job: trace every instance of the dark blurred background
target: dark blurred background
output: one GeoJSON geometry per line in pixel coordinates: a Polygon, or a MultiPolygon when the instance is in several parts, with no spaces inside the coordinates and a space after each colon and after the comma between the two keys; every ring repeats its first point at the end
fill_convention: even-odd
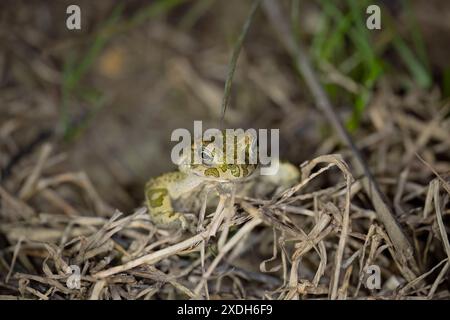
{"type": "MultiPolygon", "coordinates": [[[[103,198],[114,207],[127,211],[141,203],[144,182],[150,177],[175,168],[170,159],[170,133],[177,128],[193,129],[193,120],[203,120],[205,126],[217,126],[229,58],[252,1],[233,0],[89,1],[1,1],[0,6],[0,166],[3,171],[2,184],[14,193],[18,187],[15,178],[22,179],[31,154],[44,142],[49,141],[54,145],[48,173],[84,170],[103,198]],[[81,9],[81,30],[67,30],[66,7],[76,3],[81,9]]],[[[377,103],[376,97],[389,95],[396,98],[445,100],[450,94],[450,2],[442,0],[380,1],[328,0],[300,1],[280,1],[298,36],[304,41],[325,87],[342,118],[358,142],[373,131],[373,120],[368,122],[370,106],[377,103]],[[379,4],[382,10],[382,30],[367,30],[365,8],[370,4],[379,4]]],[[[263,12],[258,10],[238,61],[226,122],[228,127],[280,128],[282,157],[298,165],[316,155],[339,150],[341,146],[331,129],[314,107],[313,100],[263,12]]],[[[440,108],[428,109],[428,105],[414,102],[418,107],[408,109],[420,119],[440,108]]],[[[447,148],[440,156],[444,163],[448,160],[447,148]]]]}

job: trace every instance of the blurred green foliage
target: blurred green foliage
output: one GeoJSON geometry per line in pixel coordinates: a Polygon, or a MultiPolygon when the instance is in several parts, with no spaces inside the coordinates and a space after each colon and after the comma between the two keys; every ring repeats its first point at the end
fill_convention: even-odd
{"type": "Polygon", "coordinates": [[[326,63],[332,65],[343,75],[359,85],[357,92],[349,92],[343,93],[336,84],[326,84],[326,89],[332,98],[336,98],[339,92],[339,98],[352,104],[353,110],[351,117],[346,123],[349,130],[355,130],[359,125],[361,116],[371,98],[374,87],[380,78],[391,70],[398,72],[398,66],[389,65],[388,60],[383,59],[383,55],[388,49],[392,49],[397,55],[410,75],[410,79],[423,88],[428,88],[432,84],[425,47],[421,35],[414,18],[409,0],[403,0],[402,5],[405,10],[410,31],[405,40],[401,37],[391,16],[388,9],[381,7],[381,16],[382,26],[381,30],[370,30],[366,28],[366,20],[369,15],[365,13],[367,8],[374,1],[364,0],[345,0],[339,1],[317,0],[322,12],[319,31],[313,38],[310,53],[317,64],[326,63]]]}
{"type": "Polygon", "coordinates": [[[110,15],[99,27],[93,36],[87,50],[82,54],[76,55],[75,53],[68,56],[63,68],[63,74],[60,125],[63,137],[66,142],[73,140],[81,134],[102,107],[105,106],[105,95],[101,92],[94,88],[82,85],[82,81],[86,75],[93,67],[97,59],[111,38],[120,32],[124,32],[139,25],[151,18],[156,17],[169,11],[173,8],[186,1],[184,0],[160,0],[152,3],[143,8],[130,18],[124,19],[122,15],[124,7],[124,3],[120,3],[115,6],[110,15]],[[88,104],[90,108],[86,115],[79,121],[72,120],[69,111],[69,102],[73,99],[79,102],[83,102],[88,104]]]}
{"type": "MultiPolygon", "coordinates": [[[[347,121],[347,128],[354,131],[359,125],[361,116],[371,98],[374,87],[383,75],[392,71],[397,72],[398,66],[389,65],[389,61],[382,57],[387,50],[394,51],[409,74],[410,80],[424,89],[431,87],[432,79],[425,45],[412,10],[410,0],[401,0],[402,8],[405,12],[409,33],[401,37],[398,31],[393,17],[389,16],[389,10],[382,7],[382,30],[367,30],[366,25],[366,8],[373,2],[369,0],[343,0],[339,1],[315,0],[321,9],[319,32],[314,35],[310,48],[310,52],[316,64],[325,63],[334,67],[340,73],[358,85],[356,92],[341,90],[337,84],[328,83],[324,86],[331,97],[352,105],[352,115],[347,121]]],[[[121,32],[129,30],[152,18],[166,13],[187,0],[158,0],[144,7],[128,19],[123,17],[124,2],[115,7],[110,16],[92,35],[88,36],[89,45],[85,52],[69,55],[64,64],[63,75],[60,126],[65,140],[68,141],[78,136],[98,112],[105,104],[105,95],[96,89],[82,84],[84,79],[111,38],[121,32]],[[69,102],[74,100],[85,103],[90,106],[88,113],[81,121],[74,121],[69,114],[69,102]]],[[[191,9],[181,18],[178,26],[185,30],[192,28],[198,19],[209,11],[215,0],[199,0],[192,3],[191,9]]],[[[292,0],[291,18],[296,35],[300,36],[299,20],[302,18],[299,9],[300,0],[292,0]]],[[[444,95],[450,95],[450,69],[444,71],[442,84],[444,95]]]]}

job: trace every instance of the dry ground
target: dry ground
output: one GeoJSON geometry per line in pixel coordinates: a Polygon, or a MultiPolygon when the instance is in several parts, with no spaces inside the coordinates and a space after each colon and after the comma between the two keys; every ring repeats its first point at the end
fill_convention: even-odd
{"type": "MultiPolygon", "coordinates": [[[[170,132],[182,126],[192,130],[193,120],[203,120],[205,126],[217,126],[229,57],[251,4],[237,1],[187,1],[131,1],[119,9],[113,1],[78,1],[85,14],[82,31],[70,32],[64,27],[66,1],[4,2],[0,3],[0,165],[2,172],[0,191],[0,299],[178,299],[197,298],[222,299],[364,298],[383,299],[449,299],[448,271],[450,263],[449,226],[450,119],[444,87],[448,48],[442,45],[450,34],[449,5],[439,1],[412,1],[428,52],[432,83],[426,89],[415,82],[389,44],[380,57],[395,66],[377,80],[352,136],[412,247],[413,267],[396,247],[363,185],[364,176],[358,175],[352,163],[353,153],[337,135],[320,111],[262,9],[256,14],[239,59],[226,121],[228,127],[279,128],[281,157],[302,167],[302,180],[278,198],[226,198],[216,210],[208,208],[204,227],[197,235],[157,229],[149,220],[143,204],[143,186],[148,178],[175,168],[170,159],[170,132]],[[367,289],[368,269],[375,264],[381,271],[381,289],[367,289]],[[70,289],[70,266],[80,266],[81,289],[70,289]]],[[[358,94],[362,85],[335,65],[315,62],[321,82],[336,86],[329,90],[337,115],[346,120],[352,114],[352,94],[358,94]]],[[[318,3],[300,1],[300,28],[305,45],[312,47],[322,12],[318,3]]],[[[400,27],[406,23],[401,5],[389,9],[400,27]]],[[[380,33],[376,43],[384,43],[386,33],[380,33]]],[[[399,35],[410,31],[397,28],[399,35]]],[[[282,1],[285,10],[290,1],[282,1]]]]}

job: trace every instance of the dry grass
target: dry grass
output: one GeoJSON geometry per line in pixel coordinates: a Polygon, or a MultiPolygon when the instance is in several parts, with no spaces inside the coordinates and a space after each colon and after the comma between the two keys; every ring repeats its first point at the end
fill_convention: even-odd
{"type": "Polygon", "coordinates": [[[45,299],[136,299],[205,298],[216,299],[231,298],[264,299],[324,298],[338,299],[370,297],[377,299],[406,299],[449,298],[446,286],[450,249],[444,220],[448,212],[448,182],[440,176],[430,181],[433,174],[416,156],[410,157],[411,152],[420,152],[433,170],[444,172],[448,164],[433,160],[433,148],[425,148],[423,135],[436,139],[435,148],[448,141],[439,139],[439,133],[447,124],[430,119],[430,125],[407,114],[409,96],[399,101],[386,92],[375,101],[383,100],[384,108],[379,105],[370,109],[370,119],[378,130],[360,141],[365,150],[377,146],[374,156],[386,175],[377,177],[381,185],[394,200],[397,216],[415,244],[417,264],[421,267],[421,275],[412,281],[407,281],[393,258],[395,248],[371,209],[358,178],[354,179],[343,159],[337,155],[321,156],[302,165],[302,180],[294,187],[271,199],[235,198],[235,206],[230,207],[231,197],[221,197],[216,212],[206,212],[203,231],[192,235],[156,229],[149,220],[144,207],[129,216],[109,208],[100,198],[86,175],[82,173],[57,173],[49,176],[52,155],[50,145],[43,145],[29,165],[21,169],[29,173],[16,182],[22,186],[16,196],[0,188],[2,202],[0,231],[12,245],[2,250],[0,267],[5,277],[0,284],[5,298],[15,297],[45,299]],[[382,290],[366,289],[367,268],[374,264],[380,266],[382,277],[382,290]],[[65,285],[70,275],[66,272],[69,265],[78,265],[82,271],[81,290],[70,289],[65,285]],[[66,196],[69,190],[87,200],[85,210],[92,210],[96,213],[88,216],[70,204],[66,196]],[[394,101],[399,104],[396,113],[406,112],[400,117],[386,112],[394,101]],[[50,213],[36,212],[31,203],[44,203],[50,213]],[[395,153],[402,153],[404,161],[389,162],[395,153]],[[405,134],[414,138],[407,144],[405,134]],[[409,125],[408,130],[401,131],[403,125],[409,125]],[[382,139],[389,133],[392,139],[382,139]]]}
{"type": "MultiPolygon", "coordinates": [[[[22,149],[58,119],[59,108],[51,94],[63,76],[45,55],[18,62],[11,76],[18,80],[0,93],[0,164],[3,169],[17,154],[24,153],[0,187],[0,299],[11,299],[367,299],[450,299],[448,277],[450,246],[448,239],[450,150],[450,124],[448,108],[437,91],[416,89],[400,92],[397,78],[386,77],[380,81],[361,120],[360,128],[353,134],[355,143],[363,155],[398,225],[413,247],[412,258],[418,267],[413,273],[406,269],[402,254],[379,216],[370,193],[364,190],[364,177],[352,166],[353,150],[343,146],[338,135],[319,132],[324,124],[322,117],[313,107],[303,87],[294,85],[295,73],[278,51],[267,50],[259,57],[261,46],[244,45],[234,84],[239,94],[231,98],[226,118],[228,125],[235,127],[251,124],[262,127],[279,127],[282,135],[281,151],[292,163],[301,164],[302,178],[295,186],[277,195],[266,194],[254,199],[231,194],[220,197],[214,207],[199,207],[191,218],[200,225],[196,234],[158,229],[150,222],[145,208],[138,208],[143,198],[142,185],[148,177],[171,167],[161,157],[169,151],[156,142],[167,138],[166,131],[200,117],[212,121],[218,118],[229,47],[211,47],[210,40],[200,40],[164,21],[156,20],[144,32],[117,39],[100,59],[100,68],[108,69],[107,52],[114,51],[114,74],[125,77],[126,95],[120,89],[123,83],[116,79],[92,77],[106,87],[106,103],[112,105],[79,140],[65,145],[57,136],[43,138],[25,153],[22,149]],[[143,43],[152,43],[151,49],[144,46],[145,64],[151,72],[140,78],[142,65],[128,75],[118,61],[133,54],[127,48],[140,52],[143,43]],[[368,271],[374,264],[381,269],[381,286],[380,290],[367,288],[368,271]],[[69,270],[75,264],[81,271],[80,289],[69,289],[72,278],[69,270]],[[124,110],[110,101],[125,101],[130,109],[124,110]],[[21,71],[24,65],[35,72],[31,78],[21,71]],[[171,123],[165,128],[157,127],[162,118],[171,123]],[[181,102],[187,116],[178,120],[181,102]],[[150,67],[159,66],[161,57],[165,59],[163,71],[150,67]]],[[[334,83],[350,92],[357,92],[361,86],[339,72],[336,67],[323,64],[323,81],[334,83]]],[[[43,46],[46,38],[33,40],[33,27],[25,24],[23,37],[10,47],[9,56],[20,56],[24,45],[43,46]]],[[[74,40],[55,39],[48,54],[55,59],[63,55],[60,48],[74,45],[74,40]]],[[[217,38],[217,29],[203,31],[210,38],[217,38]]],[[[268,35],[261,29],[250,34],[264,38],[268,35]]],[[[69,106],[84,105],[73,96],[69,106]]]]}

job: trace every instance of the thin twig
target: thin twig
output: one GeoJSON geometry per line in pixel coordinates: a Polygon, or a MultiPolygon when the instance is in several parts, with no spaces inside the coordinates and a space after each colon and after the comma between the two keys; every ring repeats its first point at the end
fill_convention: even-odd
{"type": "Polygon", "coordinates": [[[223,247],[217,256],[213,261],[206,272],[203,276],[201,280],[195,288],[194,293],[198,295],[200,291],[204,284],[227,252],[228,252],[241,240],[243,236],[247,234],[263,221],[258,218],[254,218],[241,228],[239,230],[223,247]]]}
{"type": "Polygon", "coordinates": [[[261,0],[254,0],[248,16],[245,22],[241,32],[237,41],[234,47],[232,55],[229,63],[229,67],[224,89],[224,94],[222,102],[220,123],[220,127],[222,127],[222,124],[226,110],[230,94],[233,76],[236,68],[237,62],[242,45],[245,38],[247,34],[255,13],[261,2],[261,0]]]}
{"type": "Polygon", "coordinates": [[[396,260],[407,268],[402,268],[405,278],[409,280],[416,278],[415,274],[419,272],[413,253],[413,248],[395,218],[387,203],[386,199],[379,188],[361,154],[357,148],[350,135],[337,115],[327,95],[319,81],[306,55],[300,42],[297,42],[289,25],[286,21],[286,16],[282,12],[279,3],[274,0],[264,0],[263,4],[266,14],[278,33],[281,41],[294,60],[298,69],[314,97],[316,103],[316,107],[322,112],[334,128],[342,141],[351,149],[354,159],[354,164],[356,172],[358,176],[365,176],[362,180],[363,185],[366,192],[370,198],[380,220],[384,225],[390,238],[396,250],[396,260]]]}
{"type": "Polygon", "coordinates": [[[157,251],[143,256],[139,258],[132,260],[122,265],[116,266],[97,273],[93,275],[96,278],[105,278],[112,275],[129,270],[141,265],[146,264],[153,264],[165,258],[178,253],[195,245],[196,245],[206,238],[209,230],[207,230],[183,241],[176,244],[157,251]]]}

